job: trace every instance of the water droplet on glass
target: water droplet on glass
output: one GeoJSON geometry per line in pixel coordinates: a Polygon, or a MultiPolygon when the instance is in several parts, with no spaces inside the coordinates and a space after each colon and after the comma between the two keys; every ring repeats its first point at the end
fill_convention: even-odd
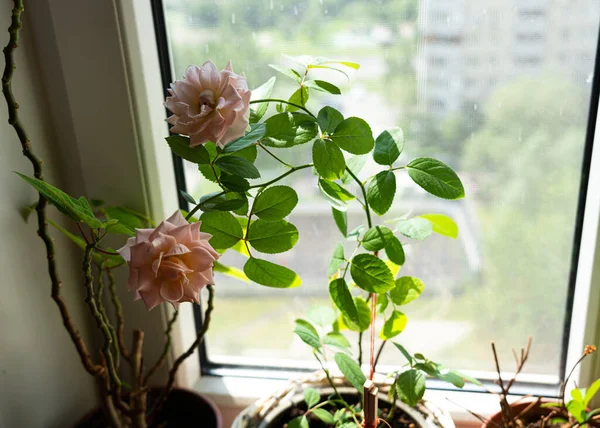
{"type": "Polygon", "coordinates": [[[273,0],[270,0],[270,9],[273,10],[274,6],[273,0]]]}
{"type": "Polygon", "coordinates": [[[209,45],[207,44],[205,44],[205,53],[208,53],[209,51],[209,45]]]}
{"type": "Polygon", "coordinates": [[[298,15],[298,10],[297,6],[294,6],[294,13],[297,17],[298,15]]]}
{"type": "Polygon", "coordinates": [[[586,79],[586,83],[592,83],[593,79],[593,73],[589,73],[586,79]]]}
{"type": "Polygon", "coordinates": [[[253,40],[256,40],[257,34],[256,36],[256,31],[255,33],[253,30],[252,35],[253,40]]]}
{"type": "Polygon", "coordinates": [[[328,14],[328,9],[325,9],[324,12],[324,14],[328,14]]]}
{"type": "Polygon", "coordinates": [[[231,18],[232,24],[235,24],[235,13],[232,13],[232,17],[231,18]]]}
{"type": "Polygon", "coordinates": [[[478,109],[478,105],[477,104],[473,104],[473,108],[476,112],[478,109]]]}

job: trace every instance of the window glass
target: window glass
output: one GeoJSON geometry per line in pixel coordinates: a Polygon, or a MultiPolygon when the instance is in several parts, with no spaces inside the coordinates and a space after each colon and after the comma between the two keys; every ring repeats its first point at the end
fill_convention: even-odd
{"type": "MultiPolygon", "coordinates": [[[[269,68],[268,64],[294,65],[280,54],[322,56],[361,63],[361,67],[347,82],[343,75],[326,75],[342,88],[343,96],[313,97],[308,105],[314,109],[325,101],[349,116],[360,116],[370,123],[375,135],[387,127],[402,126],[407,137],[405,159],[431,155],[452,166],[464,180],[467,198],[458,202],[445,202],[424,194],[399,173],[397,203],[385,217],[386,221],[408,214],[441,213],[453,217],[460,229],[458,240],[435,235],[424,241],[404,240],[408,260],[400,274],[419,276],[427,286],[421,297],[404,308],[410,323],[397,340],[413,352],[420,352],[453,368],[488,371],[493,368],[488,341],[495,340],[508,368],[512,360],[511,349],[525,344],[529,335],[534,337],[533,351],[525,372],[555,379],[559,373],[583,153],[600,13],[600,3],[595,0],[166,0],[165,9],[174,73],[179,79],[188,65],[211,59],[222,69],[231,58],[235,72],[244,72],[252,89],[277,74],[276,96],[289,96],[295,82],[269,68]]],[[[210,362],[268,365],[313,361],[310,350],[292,333],[294,320],[316,306],[329,304],[326,271],[334,247],[340,238],[326,202],[320,196],[309,169],[284,181],[296,189],[301,200],[291,219],[300,231],[300,241],[292,252],[277,256],[276,260],[296,270],[304,281],[302,287],[291,290],[272,289],[217,275],[217,303],[206,345],[210,362]]],[[[194,197],[217,189],[191,165],[184,165],[188,190],[194,197]]],[[[276,154],[295,165],[311,161],[308,145],[292,151],[281,150],[276,154]]],[[[282,171],[262,152],[257,161],[265,179],[279,175],[282,171]]],[[[364,218],[358,205],[348,212],[352,228],[361,224],[364,218]]],[[[222,262],[241,267],[243,256],[229,251],[222,262]]],[[[383,353],[381,364],[399,364],[397,352],[383,353]]],[[[365,179],[378,169],[369,162],[360,175],[365,179]]]]}

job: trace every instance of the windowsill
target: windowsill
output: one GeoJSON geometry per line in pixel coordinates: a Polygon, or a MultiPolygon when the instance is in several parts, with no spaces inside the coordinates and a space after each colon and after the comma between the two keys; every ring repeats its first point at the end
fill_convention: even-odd
{"type": "MultiPolygon", "coordinates": [[[[258,399],[269,395],[286,385],[287,381],[279,379],[260,379],[247,377],[229,376],[202,376],[194,386],[195,390],[210,397],[219,408],[238,413],[258,399]]],[[[449,411],[457,427],[465,427],[480,426],[481,422],[468,412],[471,411],[483,417],[487,418],[500,410],[497,395],[473,392],[436,390],[428,389],[425,396],[426,399],[449,411]]],[[[519,396],[511,396],[511,401],[523,398],[519,396]]]]}

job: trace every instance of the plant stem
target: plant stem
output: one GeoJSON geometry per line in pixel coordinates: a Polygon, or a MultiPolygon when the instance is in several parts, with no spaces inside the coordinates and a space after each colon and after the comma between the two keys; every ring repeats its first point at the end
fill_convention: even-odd
{"type": "Polygon", "coordinates": [[[301,105],[297,104],[281,99],[271,98],[267,98],[269,99],[254,100],[249,102],[249,104],[275,102],[282,103],[293,106],[304,111],[310,115],[312,117],[316,119],[316,116],[312,113],[305,107],[301,105]]]}
{"type": "Polygon", "coordinates": [[[175,310],[172,317],[168,323],[165,333],[167,339],[160,357],[154,365],[148,372],[144,379],[143,378],[143,383],[146,384],[150,378],[164,363],[167,357],[171,344],[171,334],[172,328],[178,316],[178,310],[175,310]]]}
{"type": "MultiPolygon", "coordinates": [[[[287,176],[297,171],[308,168],[313,166],[313,163],[292,167],[287,171],[279,176],[267,182],[250,186],[249,189],[251,189],[269,186],[270,185],[281,180],[287,176]]],[[[189,221],[189,220],[200,208],[200,204],[197,204],[188,214],[185,219],[189,221]]],[[[230,191],[223,191],[209,198],[201,203],[205,203],[210,201],[225,194],[230,193],[230,191]]]]}
{"type": "Polygon", "coordinates": [[[169,372],[169,376],[167,384],[158,398],[154,407],[150,412],[149,417],[150,422],[159,413],[167,396],[170,392],[174,384],[176,373],[180,366],[188,357],[192,355],[195,350],[202,341],[209,327],[211,319],[211,315],[214,308],[214,286],[208,283],[207,287],[209,294],[208,300],[203,322],[201,329],[197,331],[197,335],[195,340],[189,348],[175,360],[173,366],[169,372]]]}
{"type": "Polygon", "coordinates": [[[350,168],[346,167],[346,170],[349,174],[359,186],[363,195],[364,201],[364,208],[366,213],[368,225],[369,229],[372,228],[372,221],[370,211],[370,207],[367,198],[366,190],[363,183],[362,183],[356,175],[352,172],[350,168]]]}
{"type": "MultiPolygon", "coordinates": [[[[43,173],[42,162],[33,152],[30,141],[18,115],[19,106],[12,91],[12,78],[16,67],[14,59],[14,52],[18,45],[20,31],[22,27],[21,16],[23,12],[23,0],[14,0],[14,6],[12,12],[11,23],[8,31],[10,36],[9,41],[3,51],[5,59],[5,66],[2,78],[2,89],[8,108],[8,123],[15,129],[21,145],[23,154],[32,164],[35,178],[43,181],[43,173]]],[[[40,193],[36,208],[38,223],[38,234],[45,244],[48,270],[52,286],[51,296],[57,305],[65,327],[71,339],[75,346],[84,367],[91,374],[97,376],[102,375],[106,369],[101,365],[94,364],[86,345],[71,318],[65,303],[60,294],[61,283],[56,264],[56,253],[53,240],[48,232],[45,209],[47,205],[47,199],[40,193]]]]}
{"type": "Polygon", "coordinates": [[[278,161],[285,166],[289,168],[293,168],[293,166],[284,161],[278,157],[273,153],[269,150],[263,145],[259,143],[258,146],[259,147],[261,148],[272,157],[278,161]]]}
{"type": "Polygon", "coordinates": [[[112,339],[112,346],[115,364],[115,365],[118,370],[120,359],[120,352],[118,344],[118,340],[116,332],[114,328],[111,324],[103,303],[103,298],[102,298],[104,286],[104,280],[103,276],[104,270],[103,262],[99,265],[98,281],[97,300],[98,304],[98,308],[102,316],[110,331],[112,339]]]}
{"type": "Polygon", "coordinates": [[[146,409],[146,391],[143,384],[142,375],[142,367],[143,363],[142,354],[142,349],[144,334],[140,329],[133,331],[133,343],[131,355],[131,366],[132,388],[131,398],[132,418],[133,428],[146,428],[147,425],[145,417],[146,409]]]}
{"type": "Polygon", "coordinates": [[[330,375],[330,374],[329,370],[325,367],[322,361],[319,357],[316,351],[317,350],[313,350],[313,353],[315,357],[319,363],[322,369],[325,373],[327,378],[330,385],[334,391],[334,392],[340,399],[341,400],[345,402],[342,397],[339,393],[330,375]]]}
{"type": "Polygon", "coordinates": [[[374,371],[376,367],[385,345],[387,342],[387,340],[383,340],[377,352],[374,363],[373,369],[374,371]]]}
{"type": "Polygon", "coordinates": [[[118,345],[120,349],[120,352],[123,358],[128,361],[130,360],[129,352],[125,344],[124,337],[124,317],[122,311],[122,307],[119,299],[117,295],[116,286],[116,282],[111,269],[106,269],[106,272],[109,279],[109,291],[111,295],[111,300],[113,304],[115,311],[117,319],[117,329],[116,327],[118,345]]]}

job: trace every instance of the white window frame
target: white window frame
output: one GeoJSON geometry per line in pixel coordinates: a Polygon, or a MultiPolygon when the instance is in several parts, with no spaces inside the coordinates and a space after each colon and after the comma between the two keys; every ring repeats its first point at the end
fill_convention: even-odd
{"type": "MultiPolygon", "coordinates": [[[[53,110],[55,130],[61,137],[61,154],[72,160],[74,168],[80,167],[83,178],[82,186],[88,194],[148,211],[156,218],[163,218],[179,207],[171,154],[163,139],[167,134],[160,70],[150,1],[132,0],[82,0],[75,2],[58,2],[50,0],[31,1],[32,6],[26,11],[25,25],[32,26],[43,79],[47,89],[48,105],[53,110]]],[[[571,326],[567,367],[572,366],[585,344],[599,343],[600,275],[600,141],[592,156],[571,326]]],[[[191,355],[178,377],[179,385],[194,387],[212,397],[223,407],[244,406],[269,393],[286,381],[244,378],[243,368],[236,376],[200,377],[199,357],[191,355]]],[[[122,293],[127,320],[146,330],[145,352],[151,357],[160,354],[163,344],[163,335],[148,333],[162,331],[171,312],[167,305],[149,313],[138,305],[126,304],[132,296],[122,293]]],[[[465,411],[465,407],[485,415],[498,411],[497,399],[492,395],[429,390],[426,396],[443,403],[459,421],[474,421],[465,411]],[[444,401],[444,397],[450,397],[459,407],[444,401]]],[[[174,340],[174,352],[178,352],[193,340],[195,327],[191,305],[182,305],[174,340]]],[[[575,372],[572,381],[585,386],[600,376],[600,368],[595,359],[575,372]]]]}

